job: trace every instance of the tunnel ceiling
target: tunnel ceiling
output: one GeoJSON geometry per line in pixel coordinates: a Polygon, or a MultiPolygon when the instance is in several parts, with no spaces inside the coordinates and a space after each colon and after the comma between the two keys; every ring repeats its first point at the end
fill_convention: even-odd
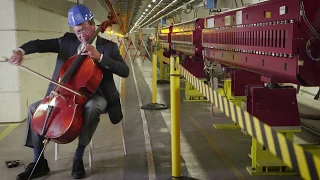
{"type": "MultiPolygon", "coordinates": [[[[124,34],[128,33],[135,25],[142,27],[144,27],[151,22],[158,22],[154,20],[156,20],[160,17],[172,11],[186,3],[190,2],[190,0],[100,0],[96,1],[88,0],[49,0],[21,0],[26,2],[31,5],[45,9],[52,12],[66,16],[68,11],[74,4],[78,2],[87,6],[94,11],[96,18],[101,22],[106,20],[107,14],[106,12],[115,11],[117,15],[117,24],[119,25],[122,32],[124,34]],[[142,19],[141,16],[145,16],[142,19]],[[139,23],[135,23],[138,21],[139,19],[139,23]],[[148,11],[144,10],[148,9],[148,11]],[[154,15],[158,13],[158,15],[154,15]],[[145,22],[150,21],[147,23],[145,22]],[[149,11],[152,10],[152,12],[149,11]]],[[[193,0],[191,5],[199,4],[203,2],[203,0],[193,0]]],[[[169,17],[173,15],[175,13],[169,15],[169,17]]]]}
{"type": "MultiPolygon", "coordinates": [[[[106,0],[105,2],[109,7],[109,9],[113,9],[117,13],[118,17],[118,22],[120,26],[123,33],[128,33],[132,28],[135,24],[141,27],[143,27],[156,20],[160,17],[172,11],[186,3],[191,0],[106,0]],[[153,10],[149,15],[149,13],[153,8],[153,10]],[[139,20],[140,23],[136,23],[139,20]],[[159,11],[160,13],[156,15],[159,11]],[[144,16],[141,18],[139,17],[144,16]],[[145,10],[148,9],[148,11],[145,10]]],[[[194,5],[203,2],[203,0],[193,0],[190,4],[194,5]]]]}

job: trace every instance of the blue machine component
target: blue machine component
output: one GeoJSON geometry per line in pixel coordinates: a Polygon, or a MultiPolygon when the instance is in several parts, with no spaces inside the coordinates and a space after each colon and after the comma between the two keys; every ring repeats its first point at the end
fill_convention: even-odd
{"type": "Polygon", "coordinates": [[[161,24],[166,24],[166,19],[165,18],[161,18],[161,24]]]}
{"type": "Polygon", "coordinates": [[[204,0],[205,6],[206,8],[211,9],[216,8],[216,0],[204,0]]]}

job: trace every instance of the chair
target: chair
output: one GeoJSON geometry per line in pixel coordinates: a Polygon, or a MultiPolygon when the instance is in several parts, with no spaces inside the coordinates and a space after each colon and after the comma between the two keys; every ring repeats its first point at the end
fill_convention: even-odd
{"type": "MultiPolygon", "coordinates": [[[[124,152],[125,157],[127,154],[125,142],[125,135],[124,130],[123,126],[124,128],[123,122],[124,124],[124,120],[123,120],[120,122],[122,134],[122,137],[124,152]]],[[[93,137],[90,142],[89,149],[89,167],[92,167],[92,150],[94,149],[93,142],[93,137]]],[[[59,144],[55,143],[55,160],[58,160],[58,145],[59,144]]]]}

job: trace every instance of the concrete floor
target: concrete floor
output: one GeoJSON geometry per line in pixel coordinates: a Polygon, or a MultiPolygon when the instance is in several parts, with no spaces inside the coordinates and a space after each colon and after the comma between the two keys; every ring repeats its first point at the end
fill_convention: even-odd
{"type": "MultiPolygon", "coordinates": [[[[124,156],[121,135],[120,124],[116,125],[111,124],[107,115],[103,115],[98,128],[94,136],[93,167],[89,168],[88,161],[88,147],[84,156],[84,161],[87,174],[86,179],[110,179],[114,180],[123,179],[134,180],[161,179],[169,179],[171,175],[171,155],[170,110],[152,111],[144,111],[140,109],[139,100],[141,104],[151,103],[151,62],[147,59],[142,64],[140,58],[133,63],[135,79],[129,58],[127,62],[130,68],[130,75],[125,81],[125,86],[122,97],[124,114],[127,156],[124,156]],[[135,78],[138,85],[139,94],[136,93],[135,78]]],[[[296,176],[251,176],[246,170],[246,166],[250,166],[252,160],[247,156],[250,152],[251,138],[245,135],[239,130],[216,130],[211,126],[216,123],[222,123],[233,122],[215,109],[215,114],[223,117],[211,117],[210,110],[211,104],[204,102],[197,102],[187,103],[183,101],[184,91],[181,89],[181,168],[183,176],[201,180],[212,179],[222,179],[226,180],[241,179],[260,179],[264,180],[283,179],[302,179],[296,176]]],[[[0,170],[0,180],[12,180],[23,170],[24,166],[8,169],[3,162],[9,160],[24,160],[26,165],[34,158],[32,150],[21,145],[24,138],[25,122],[23,122],[4,138],[0,140],[0,170]]],[[[59,146],[59,161],[54,161],[54,142],[49,143],[44,156],[48,159],[51,170],[49,175],[40,179],[71,179],[72,157],[77,144],[77,140],[69,144],[59,146]]],[[[158,85],[158,103],[163,103],[170,106],[170,84],[158,85]]],[[[1,130],[5,129],[0,125],[1,130]]]]}

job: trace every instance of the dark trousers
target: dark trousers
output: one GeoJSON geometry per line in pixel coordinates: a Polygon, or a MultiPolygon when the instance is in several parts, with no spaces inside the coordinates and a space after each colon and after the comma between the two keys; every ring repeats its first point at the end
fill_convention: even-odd
{"type": "MultiPolygon", "coordinates": [[[[95,94],[90,97],[85,105],[84,110],[84,122],[81,133],[80,132],[79,139],[79,143],[83,145],[87,145],[89,144],[94,133],[100,120],[100,116],[105,110],[107,106],[107,101],[102,97],[96,94],[95,94]]],[[[37,101],[29,106],[27,119],[26,134],[25,132],[24,146],[31,147],[31,148],[36,147],[42,147],[42,143],[43,139],[32,130],[31,125],[32,116],[35,111],[37,106],[41,103],[41,101],[37,101]]]]}

